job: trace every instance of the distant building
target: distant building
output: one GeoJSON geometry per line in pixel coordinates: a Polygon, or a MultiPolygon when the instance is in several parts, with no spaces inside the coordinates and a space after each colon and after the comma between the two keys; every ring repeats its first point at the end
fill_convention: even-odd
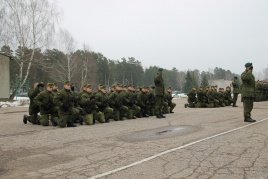
{"type": "Polygon", "coordinates": [[[9,95],[10,87],[10,66],[9,68],[10,63],[10,59],[11,57],[0,52],[0,100],[7,99],[8,99],[10,94],[9,95]]]}

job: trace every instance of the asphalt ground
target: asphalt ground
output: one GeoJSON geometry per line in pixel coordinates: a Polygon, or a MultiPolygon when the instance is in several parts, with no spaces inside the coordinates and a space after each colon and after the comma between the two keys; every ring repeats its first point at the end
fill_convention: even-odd
{"type": "Polygon", "coordinates": [[[83,179],[92,178],[120,178],[124,179],[141,178],[220,178],[227,179],[251,178],[264,179],[268,178],[268,102],[256,102],[251,116],[258,121],[254,123],[244,123],[242,104],[238,102],[239,108],[228,107],[208,109],[196,109],[184,108],[185,99],[174,99],[177,104],[174,114],[167,114],[165,119],[158,119],[154,117],[112,122],[90,126],[85,125],[74,128],[59,128],[50,126],[46,127],[22,123],[22,115],[26,114],[27,108],[17,107],[0,109],[0,178],[79,178],[83,179]]]}

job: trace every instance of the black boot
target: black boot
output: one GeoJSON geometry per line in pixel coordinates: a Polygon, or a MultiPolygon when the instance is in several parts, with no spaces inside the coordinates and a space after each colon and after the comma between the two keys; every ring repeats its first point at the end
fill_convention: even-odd
{"type": "Polygon", "coordinates": [[[25,115],[23,117],[23,123],[26,124],[27,124],[27,117],[29,116],[25,115]]]}
{"type": "Polygon", "coordinates": [[[78,127],[74,124],[69,124],[71,123],[67,124],[67,127],[78,127]]]}
{"type": "Polygon", "coordinates": [[[245,122],[256,122],[256,120],[255,120],[250,117],[249,118],[245,118],[244,121],[245,122]]]}
{"type": "Polygon", "coordinates": [[[156,115],[156,118],[163,118],[159,115],[156,115]]]}
{"type": "Polygon", "coordinates": [[[163,118],[167,118],[162,114],[159,115],[163,118]]]}
{"type": "Polygon", "coordinates": [[[55,119],[53,119],[51,120],[52,126],[56,127],[54,126],[57,126],[57,121],[56,123],[55,119]]]}

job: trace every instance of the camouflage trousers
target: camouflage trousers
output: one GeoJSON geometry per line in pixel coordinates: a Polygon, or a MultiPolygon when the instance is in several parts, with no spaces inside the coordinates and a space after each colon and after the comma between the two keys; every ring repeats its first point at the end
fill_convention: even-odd
{"type": "Polygon", "coordinates": [[[171,103],[168,104],[170,109],[170,112],[173,112],[173,110],[176,106],[176,104],[171,102],[171,103]]]}
{"type": "Polygon", "coordinates": [[[29,116],[27,116],[27,121],[28,121],[33,124],[40,124],[39,119],[40,121],[40,116],[39,118],[38,114],[40,111],[39,106],[31,106],[30,104],[29,109],[29,116]]]}
{"type": "Polygon", "coordinates": [[[113,108],[109,107],[105,107],[104,109],[99,111],[95,113],[93,117],[94,117],[94,119],[100,123],[108,122],[108,120],[113,118],[113,110],[114,112],[113,108]]]}
{"type": "Polygon", "coordinates": [[[163,106],[162,112],[165,114],[170,113],[170,108],[167,102],[165,102],[164,101],[163,106]]]}
{"type": "Polygon", "coordinates": [[[163,114],[163,110],[162,112],[163,106],[163,102],[164,104],[163,100],[163,96],[156,95],[155,100],[156,98],[155,110],[155,114],[156,116],[161,115],[163,114]]]}
{"type": "Polygon", "coordinates": [[[208,106],[208,104],[204,102],[197,102],[196,107],[199,108],[207,108],[208,106]]]}
{"type": "Polygon", "coordinates": [[[239,93],[233,93],[233,106],[236,106],[236,104],[238,96],[239,93]]]}
{"type": "Polygon", "coordinates": [[[74,108],[70,108],[68,111],[68,112],[59,111],[59,118],[57,119],[57,123],[59,127],[64,128],[62,127],[66,127],[66,125],[73,125],[74,121],[78,116],[79,118],[79,112],[78,110],[74,108]]]}
{"type": "Polygon", "coordinates": [[[123,120],[124,118],[128,118],[129,116],[129,108],[127,106],[123,105],[119,106],[121,107],[114,107],[113,110],[113,119],[116,121],[123,120]]]}
{"type": "Polygon", "coordinates": [[[133,106],[129,106],[128,114],[128,118],[131,119],[136,119],[134,118],[139,117],[141,109],[140,107],[136,105],[131,105],[133,106]]]}
{"type": "Polygon", "coordinates": [[[242,99],[244,111],[244,119],[252,118],[251,117],[251,112],[253,108],[254,98],[250,97],[243,97],[242,99]]]}

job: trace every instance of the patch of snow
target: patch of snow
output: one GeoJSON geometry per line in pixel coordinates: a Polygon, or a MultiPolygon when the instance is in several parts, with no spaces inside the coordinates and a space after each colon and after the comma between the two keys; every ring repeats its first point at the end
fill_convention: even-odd
{"type": "Polygon", "coordinates": [[[28,106],[30,101],[28,97],[15,97],[15,99],[14,97],[15,101],[12,101],[0,102],[0,108],[14,107],[23,106],[28,106]]]}

